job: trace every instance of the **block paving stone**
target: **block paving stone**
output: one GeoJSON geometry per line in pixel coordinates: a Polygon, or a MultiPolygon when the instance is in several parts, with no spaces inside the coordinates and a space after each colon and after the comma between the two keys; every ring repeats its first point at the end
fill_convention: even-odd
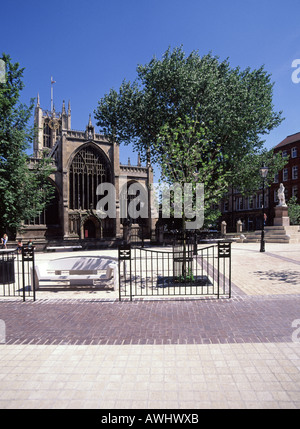
{"type": "MultiPolygon", "coordinates": [[[[95,409],[106,410],[117,409],[167,409],[240,408],[300,408],[300,263],[300,246],[268,246],[268,252],[262,256],[252,245],[233,245],[233,287],[231,299],[185,299],[118,301],[116,294],[45,293],[39,291],[35,302],[29,299],[23,303],[20,299],[0,297],[0,317],[5,323],[5,342],[0,345],[0,408],[95,409]]],[[[49,255],[39,255],[43,259],[49,255]]]]}
{"type": "Polygon", "coordinates": [[[196,344],[270,342],[280,342],[291,341],[292,322],[300,317],[300,295],[278,296],[264,298],[249,296],[238,297],[230,299],[210,300],[199,299],[193,300],[148,300],[128,302],[88,300],[41,300],[24,302],[14,301],[1,302],[0,317],[6,324],[6,344],[158,344],[196,344]]]}

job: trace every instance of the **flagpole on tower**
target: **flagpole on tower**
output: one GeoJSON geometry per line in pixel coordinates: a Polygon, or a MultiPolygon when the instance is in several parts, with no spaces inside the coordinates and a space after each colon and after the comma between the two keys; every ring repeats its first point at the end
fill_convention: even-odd
{"type": "Polygon", "coordinates": [[[53,84],[57,82],[55,80],[54,82],[52,75],[51,77],[51,112],[53,112],[53,84]]]}

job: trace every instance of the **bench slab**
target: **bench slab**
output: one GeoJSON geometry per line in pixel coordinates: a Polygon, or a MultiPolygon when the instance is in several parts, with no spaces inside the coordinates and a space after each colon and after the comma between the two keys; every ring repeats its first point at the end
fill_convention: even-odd
{"type": "Polygon", "coordinates": [[[48,251],[54,251],[52,252],[59,251],[64,251],[77,250],[82,249],[82,246],[78,245],[80,246],[50,246],[45,249],[48,251]]]}
{"type": "Polygon", "coordinates": [[[61,258],[34,265],[35,285],[37,290],[42,282],[70,282],[70,284],[86,285],[90,284],[94,284],[94,281],[110,280],[113,276],[114,282],[114,290],[118,289],[119,285],[118,266],[117,260],[107,257],[83,256],[79,257],[75,257],[61,258]]]}

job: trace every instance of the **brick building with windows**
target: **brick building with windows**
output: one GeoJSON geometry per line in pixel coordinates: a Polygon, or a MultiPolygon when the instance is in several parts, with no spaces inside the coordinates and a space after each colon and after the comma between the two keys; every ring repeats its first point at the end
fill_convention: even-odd
{"type": "MultiPolygon", "coordinates": [[[[282,156],[288,159],[286,166],[275,176],[274,181],[271,187],[270,192],[270,200],[271,208],[274,210],[275,205],[278,203],[277,190],[280,183],[284,183],[285,191],[286,202],[293,196],[297,197],[299,203],[300,177],[300,132],[296,133],[287,137],[273,149],[275,153],[282,152],[282,156]]],[[[274,214],[272,210],[271,215],[274,214]]]]}
{"type": "MultiPolygon", "coordinates": [[[[273,149],[275,153],[281,152],[283,157],[287,157],[287,163],[284,168],[275,175],[274,181],[270,187],[265,189],[264,202],[265,212],[267,216],[266,224],[273,227],[273,222],[275,215],[275,207],[278,203],[278,198],[277,193],[280,183],[284,184],[286,201],[288,202],[292,196],[296,196],[299,204],[300,200],[299,190],[300,192],[300,131],[298,133],[288,136],[273,149]]],[[[222,199],[221,206],[222,217],[220,221],[225,221],[227,225],[227,232],[236,232],[236,225],[239,220],[242,222],[242,227],[243,231],[253,231],[262,229],[262,216],[263,194],[261,189],[252,195],[247,197],[243,196],[236,189],[231,189],[228,193],[227,198],[222,199]]]]}
{"type": "MultiPolygon", "coordinates": [[[[225,221],[227,225],[227,232],[236,232],[237,221],[241,221],[243,231],[252,231],[261,229],[262,225],[262,214],[263,194],[262,189],[252,195],[245,197],[236,189],[231,189],[228,193],[226,198],[221,202],[221,208],[222,216],[221,221],[225,221]]],[[[270,189],[265,189],[264,199],[265,205],[265,211],[267,215],[268,223],[270,222],[269,214],[270,210],[269,199],[270,189]]]]}

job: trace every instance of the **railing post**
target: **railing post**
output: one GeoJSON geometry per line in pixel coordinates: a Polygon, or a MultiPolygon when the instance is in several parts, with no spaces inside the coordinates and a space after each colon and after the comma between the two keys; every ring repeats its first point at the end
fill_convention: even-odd
{"type": "MultiPolygon", "coordinates": [[[[128,259],[130,262],[130,298],[132,301],[132,281],[131,276],[132,278],[131,265],[131,245],[129,244],[126,244],[118,246],[118,254],[119,274],[119,301],[121,301],[121,262],[123,261],[124,267],[126,262],[128,259]]],[[[126,273],[124,268],[124,270],[125,282],[126,284],[126,273]]]]}
{"type": "Polygon", "coordinates": [[[23,301],[25,301],[25,262],[32,262],[32,277],[31,275],[32,280],[33,298],[34,302],[36,297],[35,292],[35,285],[34,264],[34,248],[31,246],[23,246],[22,249],[22,277],[23,301]]]}
{"type": "Polygon", "coordinates": [[[25,296],[25,272],[24,255],[25,249],[26,248],[22,247],[22,289],[23,297],[23,301],[24,303],[26,299],[25,296]]]}
{"type": "Polygon", "coordinates": [[[229,298],[231,298],[231,243],[229,243],[230,249],[229,264],[229,298]]]}
{"type": "MultiPolygon", "coordinates": [[[[229,298],[231,295],[231,242],[225,242],[221,243],[218,243],[218,299],[219,297],[219,275],[220,267],[219,260],[225,258],[229,259],[229,298]]],[[[226,277],[225,268],[225,264],[224,267],[224,274],[223,272],[224,284],[226,288],[226,283],[225,281],[226,277]]]]}
{"type": "Polygon", "coordinates": [[[33,248],[32,255],[32,264],[31,271],[32,269],[31,274],[32,281],[33,295],[33,301],[37,300],[36,299],[35,281],[35,261],[34,254],[34,250],[33,248]]]}
{"type": "Polygon", "coordinates": [[[217,297],[219,300],[219,290],[220,274],[220,249],[219,244],[221,243],[218,243],[218,261],[217,276],[218,280],[217,281],[217,297]]]}

